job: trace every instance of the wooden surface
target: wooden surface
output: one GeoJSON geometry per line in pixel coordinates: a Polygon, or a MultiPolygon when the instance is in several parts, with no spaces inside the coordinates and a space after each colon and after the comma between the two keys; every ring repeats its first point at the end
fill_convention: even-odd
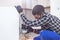
{"type": "Polygon", "coordinates": [[[20,34],[20,38],[18,39],[23,40],[33,40],[34,37],[39,36],[37,34],[30,32],[32,33],[24,34],[20,34]]]}

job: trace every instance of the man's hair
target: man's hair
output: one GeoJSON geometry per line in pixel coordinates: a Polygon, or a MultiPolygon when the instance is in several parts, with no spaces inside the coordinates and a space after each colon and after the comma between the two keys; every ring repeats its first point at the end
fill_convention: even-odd
{"type": "Polygon", "coordinates": [[[44,13],[44,7],[41,5],[37,5],[33,8],[32,13],[34,15],[38,14],[39,16],[43,11],[44,13]]]}
{"type": "Polygon", "coordinates": [[[23,10],[21,6],[19,5],[17,6],[15,6],[19,14],[20,13],[23,11],[23,10]]]}

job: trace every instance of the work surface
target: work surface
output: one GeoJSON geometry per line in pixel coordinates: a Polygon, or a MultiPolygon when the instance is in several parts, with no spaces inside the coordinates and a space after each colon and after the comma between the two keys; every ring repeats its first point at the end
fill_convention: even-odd
{"type": "Polygon", "coordinates": [[[27,34],[20,34],[19,39],[22,40],[34,40],[32,39],[40,34],[36,34],[31,32],[27,34]]]}

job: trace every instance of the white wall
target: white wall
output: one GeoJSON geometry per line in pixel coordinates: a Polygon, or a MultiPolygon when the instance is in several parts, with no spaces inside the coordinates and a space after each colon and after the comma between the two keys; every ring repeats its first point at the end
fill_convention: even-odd
{"type": "Polygon", "coordinates": [[[38,4],[40,4],[46,7],[50,6],[50,0],[38,0],[38,4]]]}
{"type": "Polygon", "coordinates": [[[40,4],[38,5],[43,5],[45,7],[50,6],[50,0],[22,0],[22,6],[25,8],[32,9],[34,6],[40,4]]]}
{"type": "Polygon", "coordinates": [[[50,3],[51,7],[51,14],[57,16],[59,19],[60,17],[60,0],[52,0],[50,1],[51,5],[50,3]]]}
{"type": "Polygon", "coordinates": [[[21,0],[0,0],[0,6],[10,6],[21,5],[22,6],[21,2],[22,4],[21,0]]]}
{"type": "Polygon", "coordinates": [[[19,15],[14,7],[0,7],[0,40],[19,40],[19,15]]]}

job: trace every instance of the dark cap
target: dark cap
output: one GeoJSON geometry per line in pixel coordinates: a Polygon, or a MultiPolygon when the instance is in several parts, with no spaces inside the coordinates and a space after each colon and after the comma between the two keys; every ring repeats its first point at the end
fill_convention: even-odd
{"type": "Polygon", "coordinates": [[[23,10],[21,6],[19,5],[17,6],[15,6],[15,7],[19,13],[23,12],[23,10]]]}

